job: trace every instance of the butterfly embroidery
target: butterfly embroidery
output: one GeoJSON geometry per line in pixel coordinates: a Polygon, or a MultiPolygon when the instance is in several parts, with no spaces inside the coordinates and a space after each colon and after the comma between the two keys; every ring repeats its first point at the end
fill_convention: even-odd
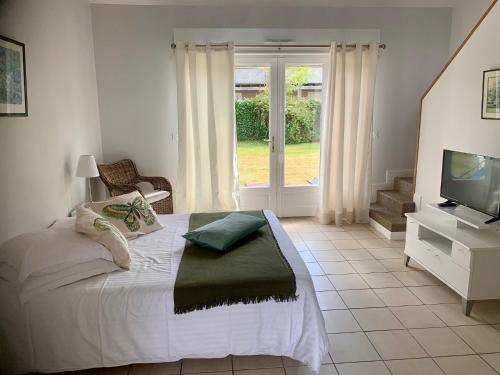
{"type": "Polygon", "coordinates": [[[148,204],[142,197],[136,197],[132,202],[128,202],[125,204],[112,204],[104,207],[102,211],[106,216],[118,219],[122,219],[128,229],[132,232],[138,231],[141,225],[140,220],[142,219],[146,225],[151,225],[155,223],[155,217],[148,204]]]}
{"type": "Polygon", "coordinates": [[[122,244],[127,245],[127,241],[121,232],[111,223],[107,220],[103,218],[96,218],[94,221],[94,226],[97,230],[102,231],[110,231],[117,236],[122,243],[122,244]]]}

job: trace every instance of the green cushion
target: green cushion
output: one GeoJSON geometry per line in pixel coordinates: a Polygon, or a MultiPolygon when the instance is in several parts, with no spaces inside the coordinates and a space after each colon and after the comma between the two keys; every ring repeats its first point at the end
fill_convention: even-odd
{"type": "Polygon", "coordinates": [[[237,213],[232,213],[222,219],[214,221],[208,224],[186,233],[182,236],[198,246],[206,247],[220,251],[226,251],[231,245],[253,233],[268,222],[263,218],[237,213]]]}

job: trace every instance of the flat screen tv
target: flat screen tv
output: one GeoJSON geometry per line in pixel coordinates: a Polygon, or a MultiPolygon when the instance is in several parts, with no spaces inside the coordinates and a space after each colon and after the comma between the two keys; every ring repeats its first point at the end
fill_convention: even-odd
{"type": "Polygon", "coordinates": [[[500,159],[482,155],[472,154],[448,150],[444,150],[443,157],[441,187],[440,196],[448,200],[444,205],[450,205],[457,203],[492,216],[495,218],[500,218],[500,159]]]}

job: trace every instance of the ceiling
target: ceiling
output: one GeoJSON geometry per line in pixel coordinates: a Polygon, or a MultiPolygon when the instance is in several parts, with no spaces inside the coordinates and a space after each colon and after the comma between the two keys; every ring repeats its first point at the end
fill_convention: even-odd
{"type": "Polygon", "coordinates": [[[457,0],[89,0],[90,3],[101,4],[115,4],[138,5],[176,5],[199,6],[231,5],[274,6],[320,6],[343,7],[453,7],[457,0]]]}

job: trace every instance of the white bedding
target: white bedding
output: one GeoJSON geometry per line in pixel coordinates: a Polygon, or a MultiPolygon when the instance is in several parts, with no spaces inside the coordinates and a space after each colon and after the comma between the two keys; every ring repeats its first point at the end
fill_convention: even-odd
{"type": "Polygon", "coordinates": [[[94,277],[56,289],[33,298],[23,306],[19,302],[18,291],[5,281],[0,282],[0,373],[22,373],[31,371],[52,372],[138,363],[169,362],[184,358],[217,358],[229,355],[251,355],[262,354],[287,356],[303,362],[317,372],[327,351],[328,342],[322,315],[317,302],[311,278],[295,247],[272,212],[265,211],[282,251],[292,267],[296,277],[298,301],[286,303],[268,302],[254,304],[225,306],[178,315],[173,314],[173,292],[177,270],[181,259],[185,241],[181,236],[187,231],[189,215],[159,215],[164,229],[130,241],[132,264],[131,271],[121,271],[94,277]]]}

